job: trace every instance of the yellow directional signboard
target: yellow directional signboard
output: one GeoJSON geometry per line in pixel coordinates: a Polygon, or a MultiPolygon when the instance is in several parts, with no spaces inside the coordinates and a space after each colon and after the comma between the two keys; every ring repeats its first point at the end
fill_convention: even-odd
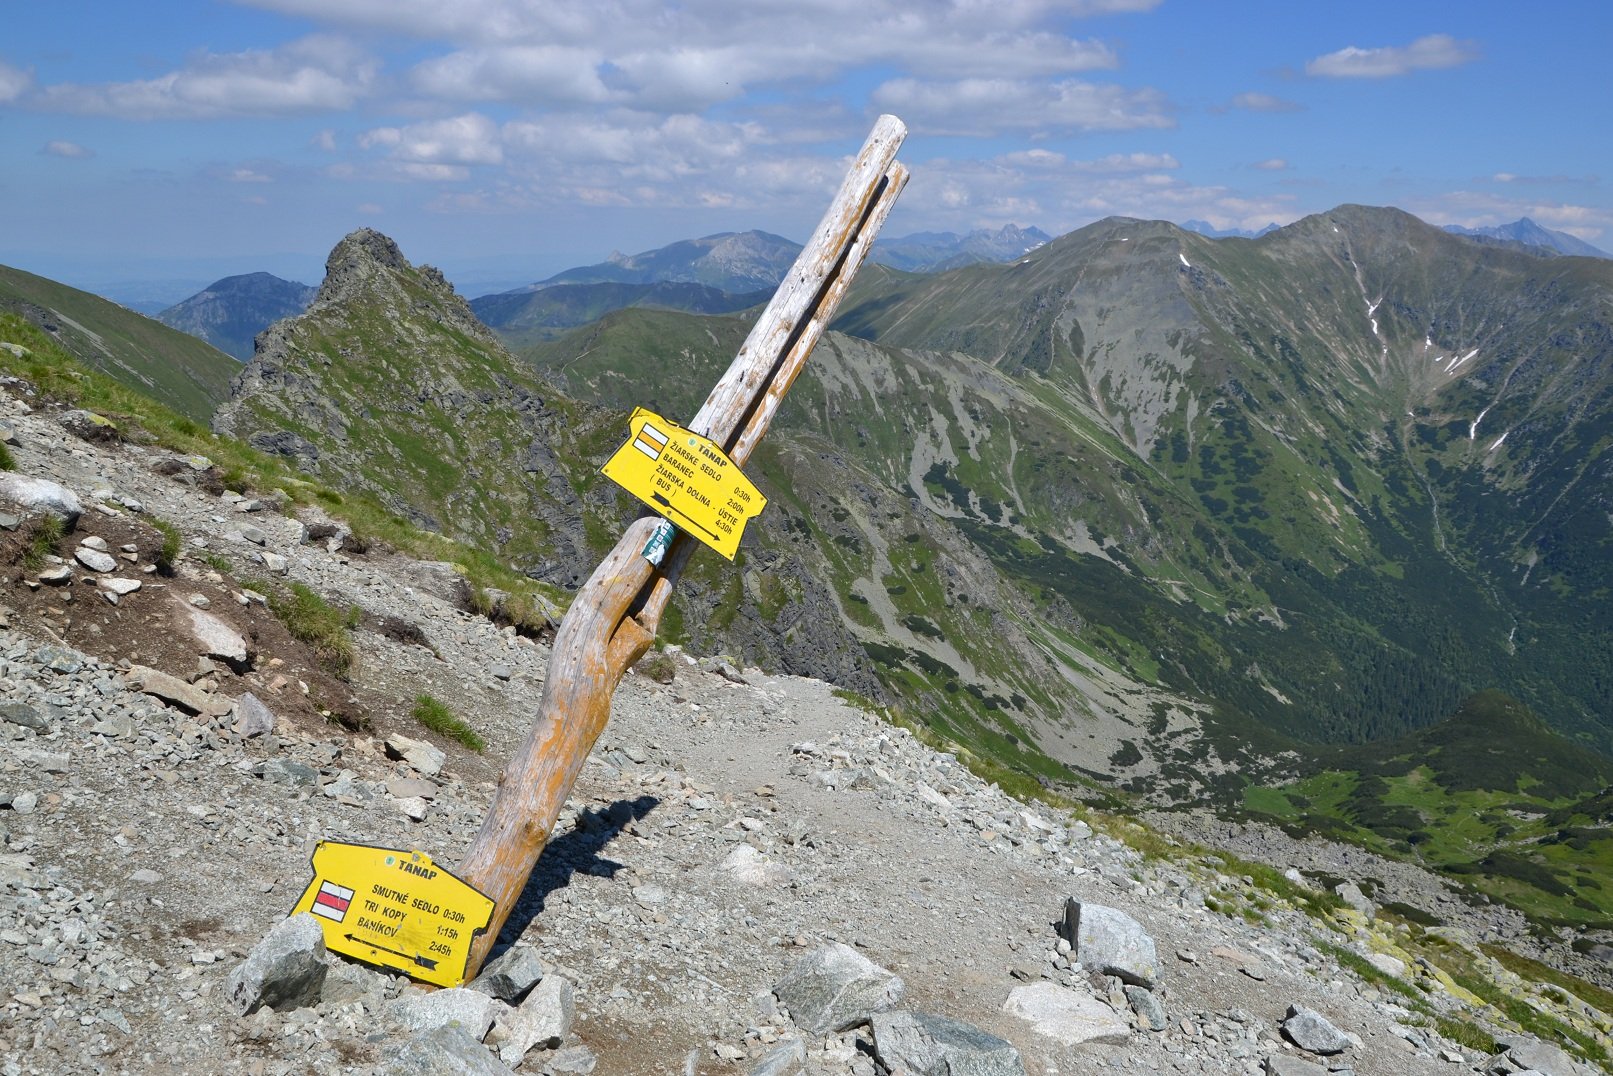
{"type": "Polygon", "coordinates": [[[291,913],[310,912],[320,920],[327,948],[369,963],[398,970],[416,979],[448,988],[462,984],[473,939],[489,925],[495,902],[432,861],[425,853],[322,840],[312,855],[314,876],[291,913]]]}
{"type": "Polygon", "coordinates": [[[716,443],[640,407],[630,416],[630,438],[604,466],[603,473],[681,529],[733,561],[747,520],[760,513],[767,500],[716,443]]]}

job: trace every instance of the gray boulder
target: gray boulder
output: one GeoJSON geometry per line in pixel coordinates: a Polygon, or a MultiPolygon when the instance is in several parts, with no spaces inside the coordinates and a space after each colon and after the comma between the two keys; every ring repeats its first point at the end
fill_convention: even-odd
{"type": "Polygon", "coordinates": [[[445,1024],[414,1036],[391,1059],[382,1070],[388,1076],[514,1076],[511,1069],[500,1062],[463,1028],[445,1024]]]}
{"type": "Polygon", "coordinates": [[[1516,1035],[1499,1037],[1497,1045],[1502,1052],[1493,1057],[1483,1071],[1496,1071],[1495,1064],[1500,1061],[1508,1066],[1506,1071],[1533,1070],[1548,1076],[1588,1076],[1591,1071],[1574,1060],[1560,1048],[1528,1036],[1516,1035]]]}
{"type": "Polygon", "coordinates": [[[791,1038],[779,1044],[759,1057],[749,1069],[747,1076],[799,1076],[804,1073],[807,1060],[806,1040],[799,1038],[791,1038]]]}
{"type": "Polygon", "coordinates": [[[1343,882],[1335,887],[1336,894],[1350,907],[1368,919],[1374,918],[1377,910],[1375,903],[1353,882],[1343,882]]]}
{"type": "Polygon", "coordinates": [[[130,687],[196,714],[223,715],[234,705],[229,701],[211,696],[197,687],[166,673],[144,666],[134,665],[125,674],[130,687]]]}
{"type": "Polygon", "coordinates": [[[891,1009],[901,1000],[905,985],[900,977],[877,965],[847,945],[832,943],[814,949],[799,960],[776,984],[773,992],[788,1009],[797,1027],[815,1034],[843,1031],[867,1022],[874,1013],[891,1009]]]}
{"type": "Polygon", "coordinates": [[[175,597],[175,605],[189,617],[191,633],[201,654],[228,662],[238,673],[250,666],[251,652],[245,637],[218,616],[183,602],[175,597]]]}
{"type": "Polygon", "coordinates": [[[544,978],[531,992],[518,1008],[501,1013],[496,1019],[490,1040],[498,1049],[500,1059],[508,1065],[517,1065],[533,1047],[556,1048],[570,1031],[575,1015],[574,991],[571,982],[557,975],[551,975],[544,978]]]}
{"type": "Polygon", "coordinates": [[[276,715],[260,700],[253,693],[247,692],[237,698],[234,708],[235,721],[232,729],[239,735],[245,738],[250,738],[272,732],[276,726],[276,715]]]}
{"type": "Polygon", "coordinates": [[[428,742],[397,734],[386,737],[385,746],[388,756],[404,761],[419,773],[429,776],[439,773],[446,759],[445,752],[428,742]]]}
{"type": "Polygon", "coordinates": [[[407,1030],[419,1032],[452,1025],[461,1027],[479,1042],[488,1032],[501,1005],[487,994],[465,988],[451,988],[400,999],[392,1006],[393,1015],[407,1030]]]}
{"type": "Polygon", "coordinates": [[[1073,897],[1067,899],[1060,934],[1071,943],[1074,958],[1086,968],[1119,977],[1125,983],[1150,989],[1157,979],[1160,971],[1154,940],[1134,918],[1114,908],[1080,901],[1073,897]]]}
{"type": "Polygon", "coordinates": [[[486,965],[469,987],[497,999],[515,1004],[542,979],[546,971],[545,964],[535,948],[529,945],[514,945],[486,965]]]}
{"type": "Polygon", "coordinates": [[[74,553],[75,559],[81,564],[95,572],[104,573],[110,573],[116,571],[119,563],[108,553],[86,546],[81,545],[74,553]]]}
{"type": "Polygon", "coordinates": [[[280,922],[252,949],[245,961],[232,972],[228,979],[227,998],[238,1015],[250,1015],[266,1005],[280,1011],[318,1004],[322,987],[328,970],[328,959],[322,930],[317,919],[309,913],[301,913],[280,922]]]}
{"type": "Polygon", "coordinates": [[[1003,1012],[1028,1022],[1037,1034],[1071,1046],[1088,1042],[1123,1044],[1131,1037],[1131,1028],[1110,1006],[1090,995],[1045,980],[1014,988],[1003,1006],[1003,1012]]]}
{"type": "Polygon", "coordinates": [[[73,492],[50,480],[26,476],[13,472],[0,472],[0,499],[28,510],[46,512],[60,517],[69,531],[74,527],[82,511],[81,503],[73,492]]]}
{"type": "Polygon", "coordinates": [[[0,719],[14,724],[40,732],[49,731],[49,721],[30,705],[20,702],[0,703],[0,719]]]}
{"type": "Polygon", "coordinates": [[[875,1054],[891,1072],[905,1071],[915,1076],[1024,1076],[1026,1070],[1017,1050],[1006,1041],[972,1026],[944,1016],[904,1011],[876,1013],[871,1020],[875,1054]]]}
{"type": "Polygon", "coordinates": [[[1321,1066],[1305,1060],[1284,1054],[1272,1054],[1267,1057],[1263,1071],[1266,1076],[1328,1076],[1328,1070],[1321,1066]]]}
{"type": "Polygon", "coordinates": [[[1320,1055],[1329,1055],[1339,1053],[1351,1046],[1351,1041],[1346,1035],[1320,1014],[1303,1006],[1291,1005],[1286,1018],[1281,1025],[1283,1033],[1296,1045],[1312,1053],[1320,1055]]]}
{"type": "Polygon", "coordinates": [[[1163,1031],[1167,1024],[1167,1016],[1162,1004],[1156,995],[1143,987],[1128,985],[1123,990],[1133,1012],[1148,1029],[1154,1031],[1163,1031]]]}

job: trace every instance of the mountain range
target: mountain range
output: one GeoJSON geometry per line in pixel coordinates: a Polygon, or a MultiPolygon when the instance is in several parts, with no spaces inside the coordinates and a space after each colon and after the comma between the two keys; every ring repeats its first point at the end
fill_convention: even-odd
{"type": "Polygon", "coordinates": [[[158,312],[156,320],[201,339],[244,362],[252,358],[255,335],[273,322],[302,312],[315,297],[316,288],[260,272],[223,278],[202,291],[158,312]]]}
{"type": "MultiPolygon", "coordinates": [[[[669,637],[773,668],[816,675],[893,705],[952,741],[1031,776],[1293,817],[1299,799],[1316,802],[1317,765],[1363,776],[1369,762],[1327,755],[1339,745],[1394,742],[1446,722],[1482,691],[1500,692],[1560,736],[1560,756],[1593,760],[1613,747],[1613,633],[1606,607],[1613,540],[1609,477],[1613,264],[1473,243],[1394,210],[1344,205],[1254,240],[1214,241],[1166,223],[1111,218],[1044,244],[1010,264],[979,264],[928,276],[868,265],[749,469],[770,500],[732,567],[698,556],[663,627],[669,637]],[[1295,786],[1279,800],[1250,790],[1295,786]]],[[[337,245],[309,311],[272,326],[215,417],[214,426],[417,523],[489,550],[543,584],[573,587],[638,509],[596,473],[638,406],[688,417],[744,338],[747,317],[627,306],[512,355],[434,269],[413,266],[387,237],[360,231],[337,245]]],[[[1410,848],[1416,828],[1399,817],[1366,828],[1410,848]]],[[[1613,915],[1608,899],[1591,893],[1556,915],[1613,915]]],[[[1550,759],[1527,767],[1514,795],[1562,769],[1550,759]]],[[[1358,802],[1385,803],[1387,780],[1357,782],[1358,802]]],[[[1577,787],[1536,806],[1564,811],[1587,795],[1577,787]]],[[[1478,875],[1503,893],[1510,874],[1480,865],[1478,875]]]]}
{"type": "Polygon", "coordinates": [[[1529,218],[1525,217],[1512,223],[1495,226],[1472,228],[1455,225],[1444,225],[1446,231],[1472,238],[1497,240],[1521,244],[1526,247],[1553,251],[1562,254],[1609,259],[1613,256],[1571,234],[1542,227],[1529,218]]]}

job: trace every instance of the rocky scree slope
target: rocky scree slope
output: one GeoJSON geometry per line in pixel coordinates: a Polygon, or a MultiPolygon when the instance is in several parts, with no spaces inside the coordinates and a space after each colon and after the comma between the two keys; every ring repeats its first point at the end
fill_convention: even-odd
{"type": "MultiPolygon", "coordinates": [[[[671,683],[632,675],[508,931],[502,973],[466,990],[433,992],[324,954],[285,914],[307,880],[312,846],[326,836],[426,850],[447,864],[462,853],[546,675],[546,648],[455,606],[442,566],[342,553],[321,518],[298,519],[208,481],[206,463],[135,445],[83,442],[53,413],[6,393],[0,417],[19,471],[6,476],[0,679],[0,1073],[417,1072],[926,1074],[1111,1071],[1270,1073],[1545,1072],[1563,1076],[1591,1071],[1464,993],[1434,961],[1411,956],[1407,931],[1330,905],[1302,879],[1282,887],[1209,850],[1156,861],[1066,811],[1017,802],[903,731],[842,703],[825,684],[671,654],[671,683]],[[344,729],[314,676],[320,657],[270,629],[256,597],[294,582],[357,611],[357,659],[343,684],[371,727],[344,729]],[[478,755],[408,723],[406,701],[423,692],[449,702],[489,743],[478,755]],[[183,535],[172,576],[154,570],[157,519],[183,535]],[[49,553],[33,542],[45,513],[67,519],[49,553]]],[[[1604,1049],[1610,1018],[1560,990],[1528,985],[1486,965],[1524,1012],[1604,1049]]],[[[1445,951],[1483,960],[1460,931],[1448,930],[1445,951]]]]}

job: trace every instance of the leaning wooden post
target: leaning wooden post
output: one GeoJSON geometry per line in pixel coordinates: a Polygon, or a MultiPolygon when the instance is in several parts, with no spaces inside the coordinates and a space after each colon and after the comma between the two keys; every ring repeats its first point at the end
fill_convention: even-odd
{"type": "MultiPolygon", "coordinates": [[[[587,756],[608,720],[613,693],[628,668],[648,651],[669,597],[695,543],[680,532],[656,566],[642,555],[663,521],[651,514],[634,521],[578,593],[557,632],[535,723],[504,771],[486,817],[461,866],[460,876],[496,903],[492,921],[471,950],[466,978],[476,975],[519,898],[587,756]]],[[[909,175],[894,158],[907,130],[895,116],[880,116],[831,207],[689,428],[715,441],[739,465],[744,466],[844,295],[909,175]]]]}

